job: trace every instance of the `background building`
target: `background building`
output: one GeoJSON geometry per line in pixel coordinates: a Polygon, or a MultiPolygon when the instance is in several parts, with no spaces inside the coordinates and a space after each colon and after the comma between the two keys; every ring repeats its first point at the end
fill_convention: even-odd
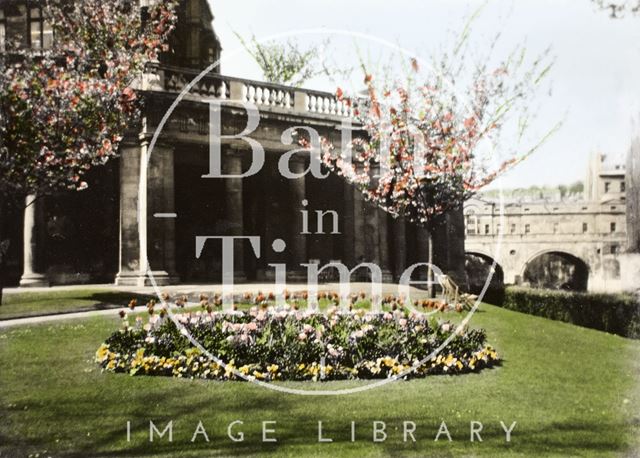
{"type": "MultiPolygon", "coordinates": [[[[524,284],[540,287],[577,290],[600,290],[617,291],[626,288],[620,261],[621,254],[627,250],[626,185],[624,164],[607,160],[606,156],[598,153],[593,155],[588,163],[583,195],[568,195],[563,198],[539,199],[535,197],[504,201],[504,210],[501,215],[499,200],[478,198],[471,200],[465,205],[466,250],[468,259],[468,266],[478,266],[477,258],[490,263],[496,260],[497,278],[509,284],[524,284]]],[[[476,267],[476,272],[469,274],[476,286],[484,275],[481,268],[476,267]]]]}

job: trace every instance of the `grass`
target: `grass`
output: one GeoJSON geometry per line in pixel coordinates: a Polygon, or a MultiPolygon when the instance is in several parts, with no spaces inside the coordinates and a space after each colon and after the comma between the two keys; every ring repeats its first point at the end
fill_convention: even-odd
{"type": "Polygon", "coordinates": [[[151,296],[136,294],[130,292],[109,290],[104,288],[75,289],[36,292],[30,291],[5,294],[0,309],[0,320],[22,317],[75,312],[106,309],[120,307],[136,296],[140,304],[144,304],[151,296]]]}
{"type": "MultiPolygon", "coordinates": [[[[0,456],[25,456],[38,453],[42,456],[156,456],[169,457],[222,455],[335,456],[630,456],[639,449],[640,402],[635,376],[640,368],[638,356],[640,342],[487,305],[471,319],[473,325],[487,328],[489,339],[505,360],[502,367],[462,376],[436,376],[388,384],[380,388],[348,396],[306,397],[274,392],[245,382],[213,382],[102,373],[92,361],[96,348],[118,325],[118,317],[102,317],[0,330],[0,456]],[[162,429],[168,420],[173,420],[173,441],[148,439],[150,419],[162,429]],[[242,419],[245,441],[236,443],[227,438],[227,424],[242,419]],[[261,421],[275,421],[277,443],[261,443],[261,421]],[[386,442],[372,443],[372,421],[385,421],[388,435],[386,442]],[[402,421],[416,422],[416,443],[402,441],[402,421]],[[469,421],[483,422],[482,442],[469,442],[469,421]],[[190,442],[199,420],[203,423],[211,441],[190,442]],[[443,419],[450,430],[453,440],[433,440],[443,419]],[[511,443],[506,443],[499,421],[509,424],[517,420],[511,443]],[[332,443],[318,444],[317,421],[323,421],[323,434],[334,439],[332,443]],[[356,442],[350,442],[350,421],[356,422],[356,442]],[[132,422],[131,443],[126,440],[126,421],[132,422]]],[[[328,382],[321,384],[291,382],[286,385],[308,388],[338,389],[366,382],[328,382]]]]}

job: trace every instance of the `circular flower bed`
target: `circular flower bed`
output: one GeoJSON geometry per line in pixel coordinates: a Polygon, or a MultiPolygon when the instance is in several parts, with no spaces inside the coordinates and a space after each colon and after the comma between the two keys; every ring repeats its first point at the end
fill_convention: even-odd
{"type": "Polygon", "coordinates": [[[216,312],[204,304],[202,311],[181,313],[173,315],[185,330],[181,330],[164,312],[154,313],[152,304],[149,309],[151,316],[146,324],[139,316],[132,327],[123,312],[123,327],[107,339],[97,351],[96,360],[105,370],[125,373],[227,380],[238,379],[240,375],[261,380],[313,380],[385,378],[401,374],[416,377],[432,374],[456,374],[480,370],[500,362],[497,353],[487,344],[484,329],[458,329],[452,323],[399,308],[391,311],[375,313],[364,309],[342,310],[332,307],[325,313],[298,310],[288,305],[278,308],[264,304],[261,308],[254,306],[247,311],[216,312]],[[220,361],[215,361],[189,342],[185,331],[220,361]],[[449,338],[453,338],[437,356],[418,365],[449,338]]]}

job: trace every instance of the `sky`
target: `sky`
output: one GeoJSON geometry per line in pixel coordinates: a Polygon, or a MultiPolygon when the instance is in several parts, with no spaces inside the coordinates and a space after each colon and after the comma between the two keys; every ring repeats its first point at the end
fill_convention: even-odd
{"type": "MultiPolygon", "coordinates": [[[[609,159],[622,161],[634,135],[640,135],[640,16],[612,20],[606,11],[599,10],[591,0],[492,0],[485,2],[470,0],[324,0],[320,2],[281,0],[267,2],[255,0],[210,0],[214,17],[214,26],[223,46],[221,69],[225,75],[262,80],[260,69],[241,45],[236,33],[245,38],[255,35],[259,39],[277,35],[284,41],[290,33],[303,47],[329,42],[324,59],[341,68],[356,68],[362,59],[370,65],[391,62],[401,48],[426,61],[440,50],[450,48],[451,41],[461,32],[471,15],[481,7],[480,15],[473,21],[469,43],[473,55],[485,55],[498,31],[501,35],[492,56],[497,59],[504,57],[517,45],[524,45],[531,59],[549,48],[554,64],[547,78],[551,88],[535,99],[535,117],[530,135],[532,144],[557,123],[562,122],[561,128],[529,158],[505,175],[493,185],[507,188],[571,183],[584,178],[589,156],[597,151],[608,155],[609,159]]],[[[304,86],[333,92],[340,82],[318,77],[304,86]]],[[[353,75],[361,76],[360,71],[354,70],[353,75]]]]}

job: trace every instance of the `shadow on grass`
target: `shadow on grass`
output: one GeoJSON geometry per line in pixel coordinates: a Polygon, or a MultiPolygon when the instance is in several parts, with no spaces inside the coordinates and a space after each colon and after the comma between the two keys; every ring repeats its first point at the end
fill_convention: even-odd
{"type": "Polygon", "coordinates": [[[130,300],[135,298],[139,304],[144,304],[155,297],[154,295],[142,294],[124,291],[94,290],[66,290],[68,291],[45,292],[30,292],[18,293],[6,296],[0,309],[0,320],[13,319],[90,311],[116,309],[126,307],[130,300]]]}
{"type": "MultiPolygon", "coordinates": [[[[198,423],[192,422],[180,429],[181,438],[174,436],[174,442],[169,443],[165,438],[152,443],[140,438],[120,449],[112,449],[114,442],[121,441],[125,433],[123,428],[112,430],[102,437],[100,442],[68,454],[73,457],[90,456],[98,457],[117,456],[206,456],[210,455],[231,456],[244,455],[257,456],[272,453],[298,454],[302,456],[341,455],[365,456],[372,454],[384,456],[446,456],[475,455],[494,456],[504,453],[513,453],[534,456],[549,454],[568,456],[588,455],[599,456],[616,452],[622,454],[629,452],[629,445],[614,438],[624,425],[618,424],[601,424],[577,422],[558,423],[537,427],[520,427],[513,432],[512,441],[507,443],[502,429],[484,430],[481,434],[483,442],[469,442],[469,424],[447,423],[454,439],[451,443],[443,435],[438,442],[433,442],[440,423],[430,422],[422,423],[417,419],[408,419],[400,415],[392,417],[381,415],[386,424],[388,436],[384,442],[373,442],[372,423],[376,418],[360,420],[355,443],[350,439],[350,425],[347,421],[340,425],[340,430],[325,430],[325,437],[331,437],[332,443],[318,443],[318,420],[294,418],[268,426],[276,428],[277,443],[262,442],[258,425],[270,418],[259,418],[249,427],[247,419],[262,411],[262,407],[244,409],[242,415],[246,423],[235,431],[243,430],[246,435],[243,442],[234,442],[224,434],[227,425],[218,426],[215,430],[203,419],[203,423],[209,435],[209,443],[200,435],[194,443],[190,439],[198,423]],[[417,421],[416,442],[403,441],[402,432],[395,428],[407,420],[417,421]]],[[[288,410],[287,403],[280,399],[275,407],[284,412],[288,410]]],[[[180,414],[173,414],[174,428],[180,427],[180,414]]],[[[201,410],[201,406],[185,406],[185,412],[193,413],[194,409],[201,410]]],[[[154,419],[161,430],[166,423],[158,418],[154,419]]],[[[328,429],[331,418],[323,418],[323,423],[328,429]]],[[[148,428],[148,421],[138,428],[148,428]]]]}

